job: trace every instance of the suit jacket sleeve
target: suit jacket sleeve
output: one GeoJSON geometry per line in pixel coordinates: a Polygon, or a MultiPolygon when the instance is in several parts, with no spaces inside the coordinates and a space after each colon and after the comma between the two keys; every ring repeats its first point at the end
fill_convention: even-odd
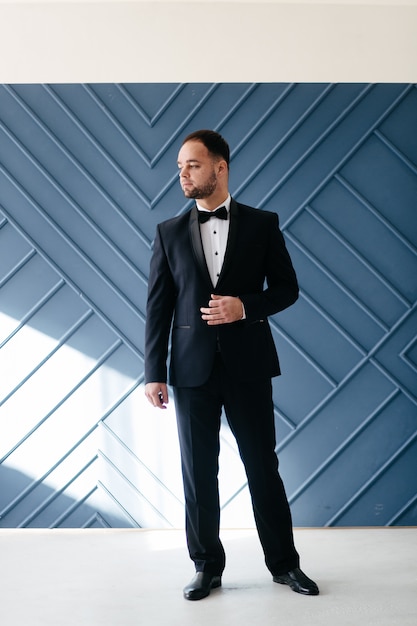
{"type": "Polygon", "coordinates": [[[176,297],[176,290],[165,252],[159,226],[158,226],[154,243],[154,250],[150,265],[150,270],[148,286],[147,314],[145,334],[145,382],[167,382],[167,363],[169,336],[176,297]]]}
{"type": "Polygon", "coordinates": [[[299,293],[297,278],[279,226],[279,219],[277,213],[263,213],[268,216],[270,221],[268,225],[269,233],[269,240],[266,247],[265,268],[265,288],[260,292],[239,294],[245,308],[246,318],[249,322],[260,319],[264,319],[285,309],[291,305],[297,300],[299,293]]]}

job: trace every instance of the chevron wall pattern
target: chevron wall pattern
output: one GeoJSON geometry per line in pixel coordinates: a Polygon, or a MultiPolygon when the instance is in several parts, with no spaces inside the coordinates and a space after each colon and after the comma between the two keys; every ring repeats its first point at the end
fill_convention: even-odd
{"type": "MultiPolygon", "coordinates": [[[[417,525],[417,88],[411,84],[194,84],[102,84],[0,85],[0,528],[116,527],[183,527],[183,498],[173,402],[165,412],[154,412],[143,395],[143,350],[147,277],[156,224],[191,207],[179,190],[176,159],[182,137],[196,128],[214,128],[223,134],[232,146],[231,195],[248,204],[277,212],[300,281],[300,301],[271,320],[284,375],[274,381],[278,455],[296,526],[417,525]]],[[[254,525],[247,486],[233,437],[223,424],[220,475],[223,526],[245,527],[254,525]]]]}

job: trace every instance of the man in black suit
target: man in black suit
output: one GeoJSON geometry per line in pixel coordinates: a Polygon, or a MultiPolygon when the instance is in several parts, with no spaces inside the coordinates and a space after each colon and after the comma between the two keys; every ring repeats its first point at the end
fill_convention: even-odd
{"type": "Polygon", "coordinates": [[[171,348],[169,382],[173,386],[179,437],[186,508],[186,532],[189,552],[197,573],[184,590],[185,599],[198,600],[209,595],[211,589],[220,586],[225,563],[225,553],[219,537],[220,514],[218,484],[219,431],[222,407],[237,442],[248,480],[255,519],[267,566],[276,582],[289,585],[294,591],[307,595],[318,595],[318,586],[299,569],[299,557],[294,546],[290,509],[278,470],[271,378],[280,374],[278,358],[267,317],[292,305],[298,297],[297,279],[279,227],[277,214],[245,206],[231,198],[228,190],[229,146],[217,132],[202,129],[186,137],[178,155],[180,183],[186,197],[196,199],[196,205],[186,213],[158,225],[150,269],[146,326],[145,359],[146,396],[154,407],[165,408],[168,401],[167,382],[167,361],[170,332],[171,348]]]}

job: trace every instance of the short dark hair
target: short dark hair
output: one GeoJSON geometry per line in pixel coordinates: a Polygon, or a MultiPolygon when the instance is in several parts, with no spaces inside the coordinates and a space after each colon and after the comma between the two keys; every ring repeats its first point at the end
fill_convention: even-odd
{"type": "Polygon", "coordinates": [[[218,133],[216,131],[203,129],[194,132],[188,135],[183,141],[183,145],[187,142],[193,140],[202,142],[203,144],[212,155],[219,157],[226,161],[228,167],[229,167],[230,157],[230,149],[228,144],[224,138],[218,133]]]}

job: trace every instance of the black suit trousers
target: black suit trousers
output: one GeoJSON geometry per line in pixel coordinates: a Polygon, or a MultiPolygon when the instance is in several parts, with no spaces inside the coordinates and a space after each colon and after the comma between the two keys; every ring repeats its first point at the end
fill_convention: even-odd
{"type": "Polygon", "coordinates": [[[182,465],[186,510],[186,534],[189,553],[197,571],[204,571],[220,576],[225,566],[225,553],[219,537],[220,515],[218,481],[219,433],[223,406],[231,430],[236,439],[248,480],[255,520],[267,567],[274,576],[299,566],[299,557],[294,546],[291,515],[284,487],[278,469],[278,461],[275,451],[276,442],[271,379],[249,382],[234,381],[225,368],[219,352],[207,383],[198,387],[174,387],[174,391],[182,465]]]}

